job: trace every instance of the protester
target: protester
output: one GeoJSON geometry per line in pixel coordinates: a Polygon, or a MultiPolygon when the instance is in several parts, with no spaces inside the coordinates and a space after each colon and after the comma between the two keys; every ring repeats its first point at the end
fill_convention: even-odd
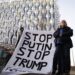
{"type": "Polygon", "coordinates": [[[56,50],[54,55],[53,64],[53,68],[52,75],[56,75],[55,74],[57,75],[61,75],[66,74],[64,75],[69,75],[70,71],[70,48],[74,47],[73,46],[72,42],[71,37],[73,34],[73,30],[69,27],[67,26],[67,22],[64,20],[62,20],[60,24],[60,26],[54,33],[55,40],[54,43],[55,41],[56,50]],[[56,69],[58,71],[57,74],[56,73],[56,69]]]}
{"type": "Polygon", "coordinates": [[[24,29],[21,25],[20,30],[20,32],[18,38],[16,45],[17,46],[19,42],[23,32],[24,29]]]}

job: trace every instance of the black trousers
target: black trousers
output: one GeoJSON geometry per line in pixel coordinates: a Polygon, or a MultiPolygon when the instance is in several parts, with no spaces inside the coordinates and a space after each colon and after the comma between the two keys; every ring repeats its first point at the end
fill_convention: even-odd
{"type": "Polygon", "coordinates": [[[64,62],[64,72],[68,72],[69,73],[71,68],[70,55],[70,48],[69,48],[66,46],[64,46],[64,58],[63,56],[64,60],[63,58],[64,62]]]}
{"type": "Polygon", "coordinates": [[[57,69],[59,73],[62,74],[66,72],[69,72],[70,70],[70,49],[66,47],[68,46],[66,46],[58,45],[56,48],[55,55],[54,53],[53,66],[53,72],[51,73],[55,74],[56,72],[57,69]]]}

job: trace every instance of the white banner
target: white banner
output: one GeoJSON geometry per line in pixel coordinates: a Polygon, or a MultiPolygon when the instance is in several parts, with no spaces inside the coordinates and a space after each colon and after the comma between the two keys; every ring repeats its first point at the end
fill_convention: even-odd
{"type": "Polygon", "coordinates": [[[24,30],[22,36],[18,45],[15,50],[15,51],[12,56],[8,63],[4,69],[3,72],[11,72],[19,74],[23,73],[21,74],[30,73],[47,74],[52,71],[52,67],[53,59],[55,49],[54,42],[53,33],[52,29],[51,31],[40,31],[32,30],[34,31],[28,30],[24,30]]]}

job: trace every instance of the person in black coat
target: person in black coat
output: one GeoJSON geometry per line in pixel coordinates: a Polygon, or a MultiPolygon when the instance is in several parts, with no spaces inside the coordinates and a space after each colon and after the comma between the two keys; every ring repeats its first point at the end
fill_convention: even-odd
{"type": "Polygon", "coordinates": [[[53,68],[52,75],[55,75],[57,68],[58,70],[58,71],[57,75],[63,75],[65,72],[65,74],[69,74],[70,70],[70,48],[74,47],[73,46],[71,38],[72,34],[73,36],[73,31],[69,26],[68,28],[67,24],[65,20],[62,20],[60,24],[60,28],[57,29],[54,33],[55,40],[54,40],[56,48],[55,54],[54,55],[53,64],[53,68]]]}

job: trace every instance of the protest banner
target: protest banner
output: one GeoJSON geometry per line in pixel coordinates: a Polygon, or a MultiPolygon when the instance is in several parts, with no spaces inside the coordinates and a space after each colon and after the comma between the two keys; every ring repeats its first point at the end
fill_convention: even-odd
{"type": "Polygon", "coordinates": [[[47,74],[52,71],[53,58],[55,49],[54,42],[53,33],[52,29],[51,31],[42,31],[32,30],[34,31],[28,30],[24,30],[21,38],[11,58],[4,69],[3,68],[3,72],[11,72],[19,74],[31,73],[46,74],[47,74]]]}

